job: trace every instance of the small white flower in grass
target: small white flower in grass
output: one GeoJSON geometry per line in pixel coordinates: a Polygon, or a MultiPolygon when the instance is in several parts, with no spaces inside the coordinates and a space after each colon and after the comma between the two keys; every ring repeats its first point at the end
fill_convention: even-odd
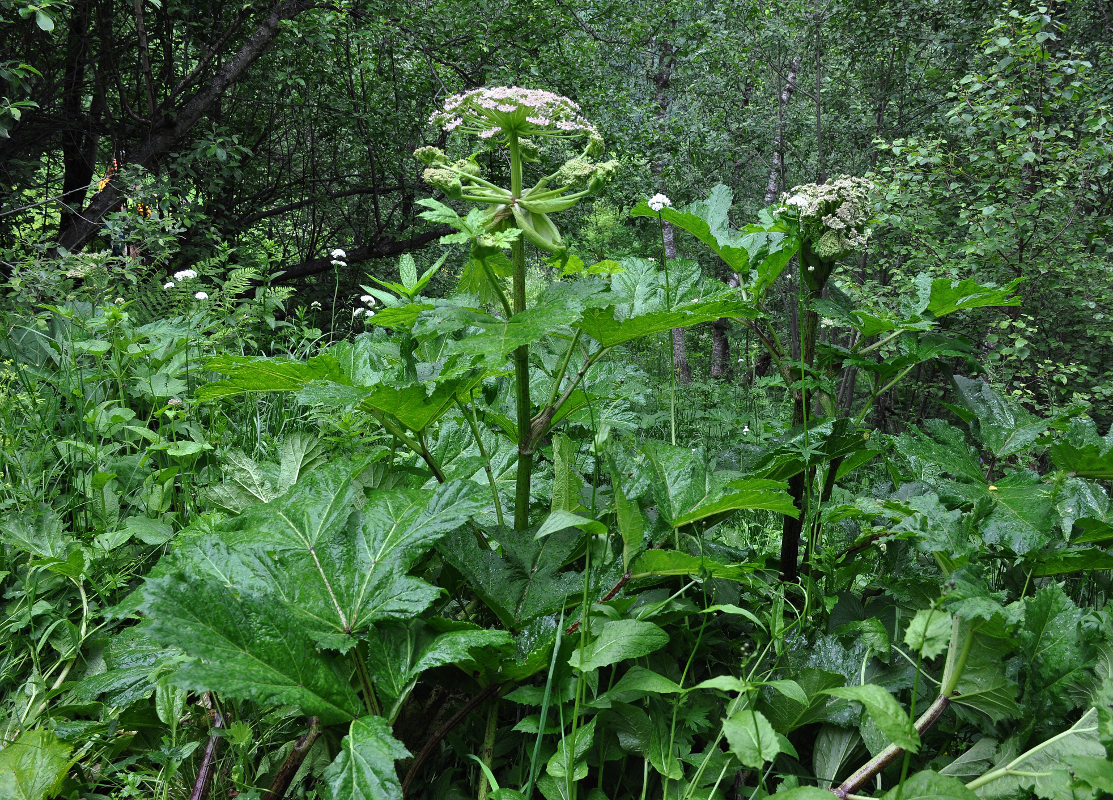
{"type": "Polygon", "coordinates": [[[745,425],[742,431],[743,436],[744,435],[748,435],[750,432],[748,425],[745,425]]]}
{"type": "Polygon", "coordinates": [[[117,297],[115,300],[115,304],[120,305],[124,304],[126,300],[122,297],[117,297]]]}
{"type": "Polygon", "coordinates": [[[187,269],[175,273],[173,277],[178,281],[197,278],[197,273],[191,269],[187,269]]]}
{"type": "Polygon", "coordinates": [[[199,291],[194,294],[195,299],[202,301],[207,300],[209,296],[205,291],[199,291]]]}
{"type": "Polygon", "coordinates": [[[168,281],[170,282],[165,283],[163,288],[167,290],[175,288],[175,283],[172,281],[168,281]]]}
{"type": "Polygon", "coordinates": [[[346,258],[346,253],[343,249],[337,248],[330,253],[332,258],[337,259],[342,259],[346,258]]]}
{"type": "Polygon", "coordinates": [[[373,304],[374,300],[373,295],[365,294],[360,297],[360,302],[367,304],[373,304]]]}
{"type": "Polygon", "coordinates": [[[330,263],[334,266],[339,267],[346,266],[346,262],[337,259],[333,259],[330,263]]]}
{"type": "Polygon", "coordinates": [[[371,310],[366,310],[364,314],[368,317],[373,317],[375,314],[375,312],[371,310]]]}
{"type": "Polygon", "coordinates": [[[660,212],[665,207],[671,207],[672,205],[671,201],[666,195],[659,193],[649,199],[648,204],[653,211],[660,212]]]}
{"type": "Polygon", "coordinates": [[[310,303],[310,311],[320,311],[322,307],[321,303],[315,300],[310,303]]]}
{"type": "Polygon", "coordinates": [[[359,317],[366,311],[362,308],[355,308],[352,312],[353,317],[359,317]]]}

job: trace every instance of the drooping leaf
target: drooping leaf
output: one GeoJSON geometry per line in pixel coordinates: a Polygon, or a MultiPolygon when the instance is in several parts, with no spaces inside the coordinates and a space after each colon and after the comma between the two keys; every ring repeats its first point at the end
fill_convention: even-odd
{"type": "Polygon", "coordinates": [[[381,717],[365,716],[351,722],[348,735],[342,740],[340,752],[321,775],[326,800],[402,800],[402,790],[394,762],[410,755],[409,751],[394,737],[387,722],[381,717]]]}
{"type": "Polygon", "coordinates": [[[948,613],[935,609],[919,609],[906,630],[904,641],[912,650],[920,654],[926,659],[935,658],[947,648],[951,634],[952,624],[951,617],[948,613]]]}
{"type": "Polygon", "coordinates": [[[739,232],[730,229],[728,214],[733,201],[733,190],[721,183],[712,188],[706,199],[689,204],[681,210],[666,206],[659,212],[653,211],[643,199],[631,212],[632,217],[658,217],[690,233],[723,259],[734,271],[744,273],[749,270],[750,256],[739,240],[739,232]]]}
{"type": "Polygon", "coordinates": [[[825,690],[827,695],[860,702],[866,710],[872,720],[892,743],[911,752],[919,750],[920,738],[910,723],[908,715],[891,694],[882,687],[874,684],[861,684],[863,685],[838,687],[825,690]]]}
{"type": "Polygon", "coordinates": [[[856,730],[829,724],[824,724],[816,735],[813,756],[813,769],[821,788],[830,788],[838,778],[842,767],[861,743],[861,737],[856,730]]]}
{"type": "Polygon", "coordinates": [[[882,800],[977,800],[977,795],[956,778],[943,775],[933,771],[925,770],[913,775],[883,795],[882,800]]]}
{"type": "Polygon", "coordinates": [[[37,729],[22,732],[16,739],[0,749],[0,796],[8,800],[47,800],[56,796],[60,790],[70,765],[69,757],[73,746],[62,742],[52,731],[37,729]]]}
{"type": "Polygon", "coordinates": [[[918,297],[918,310],[938,318],[957,311],[983,307],[1020,306],[1020,298],[1011,296],[1022,280],[1018,278],[1003,287],[991,285],[984,286],[971,279],[958,281],[945,278],[931,279],[928,275],[921,273],[915,280],[918,297]]]}
{"type": "Polygon", "coordinates": [[[157,672],[162,665],[170,663],[178,656],[177,652],[153,641],[143,633],[141,627],[133,626],[125,629],[113,637],[105,653],[105,671],[82,679],[74,691],[78,698],[88,700],[103,696],[106,703],[123,708],[139,700],[148,698],[154,693],[157,672]]]}
{"type": "Polygon", "coordinates": [[[614,308],[596,308],[585,312],[577,327],[602,345],[609,347],[673,329],[686,328],[723,318],[740,319],[754,319],[758,313],[752,306],[737,300],[716,300],[688,304],[670,309],[654,311],[623,319],[619,318],[614,308]]]}
{"type": "Polygon", "coordinates": [[[701,576],[741,581],[747,580],[752,572],[752,568],[745,564],[723,564],[712,559],[678,551],[658,549],[651,549],[645,551],[633,561],[630,570],[633,577],[640,578],[655,576],[701,576]]]}
{"type": "Polygon", "coordinates": [[[302,362],[283,359],[262,358],[256,359],[234,356],[221,356],[210,360],[204,365],[207,370],[228,375],[227,379],[208,384],[199,388],[195,394],[199,400],[208,400],[254,392],[289,392],[299,390],[311,382],[321,380],[350,385],[349,380],[332,354],[325,353],[302,362]]]}
{"type": "Polygon", "coordinates": [[[174,673],[175,682],[194,691],[216,690],[224,695],[274,705],[294,705],[304,714],[318,716],[327,724],[355,719],[363,713],[362,704],[352,687],[346,670],[317,651],[315,643],[303,629],[300,620],[275,598],[262,594],[246,594],[213,578],[173,573],[147,581],[141,607],[147,619],[143,629],[152,639],[178,648],[191,658],[174,673]]]}
{"type": "Polygon", "coordinates": [[[974,381],[961,376],[955,376],[954,381],[962,406],[976,418],[975,433],[997,461],[1023,451],[1032,445],[1035,441],[1048,427],[1048,421],[1036,418],[1008,401],[996,392],[984,381],[974,381]]]}

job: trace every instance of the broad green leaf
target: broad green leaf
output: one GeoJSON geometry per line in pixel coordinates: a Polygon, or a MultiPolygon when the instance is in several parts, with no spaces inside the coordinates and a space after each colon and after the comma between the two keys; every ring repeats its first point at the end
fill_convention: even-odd
{"type": "Polygon", "coordinates": [[[985,469],[979,463],[977,454],[967,442],[961,430],[941,420],[934,419],[923,422],[924,431],[913,429],[896,438],[897,452],[911,463],[917,477],[931,479],[941,472],[974,482],[984,483],[985,469]]]}
{"type": "Polygon", "coordinates": [[[1025,559],[1025,564],[1030,570],[1032,577],[1044,577],[1085,572],[1089,573],[1109,570],[1113,570],[1113,554],[1098,548],[1072,547],[1049,551],[1030,552],[1025,559]]]}
{"type": "MultiPolygon", "coordinates": [[[[290,612],[302,620],[302,628],[326,647],[346,650],[375,622],[405,618],[424,610],[441,590],[407,573],[411,565],[445,534],[462,526],[483,505],[482,494],[470,483],[452,481],[433,490],[397,489],[373,491],[361,511],[352,513],[362,491],[353,480],[360,470],[342,462],[317,468],[278,501],[254,507],[227,523],[220,535],[222,547],[231,549],[224,564],[213,569],[244,588],[256,588],[283,600],[290,612]]],[[[204,552],[204,541],[197,548],[204,552]]]]}
{"type": "Polygon", "coordinates": [[[723,730],[731,751],[738,757],[742,764],[753,769],[760,769],[782,752],[778,738],[772,726],[762,713],[751,709],[742,709],[723,722],[723,730]]]}
{"type": "Polygon", "coordinates": [[[634,557],[640,553],[645,545],[644,537],[645,519],[636,501],[628,499],[623,488],[621,471],[617,467],[613,457],[609,457],[608,462],[610,466],[614,505],[618,528],[623,544],[623,570],[629,570],[634,557]]]}
{"type": "Polygon", "coordinates": [[[696,302],[666,310],[653,311],[623,319],[618,317],[615,308],[597,308],[586,311],[576,326],[602,345],[609,347],[673,329],[686,328],[723,318],[742,319],[754,319],[759,313],[750,305],[738,300],[717,300],[706,302],[696,302]]]}
{"type": "Polygon", "coordinates": [[[975,778],[986,773],[993,767],[997,753],[997,740],[987,736],[983,736],[975,741],[969,749],[939,770],[941,774],[957,778],[961,780],[975,778]]]}
{"type": "Polygon", "coordinates": [[[882,800],[977,800],[977,795],[956,778],[942,775],[933,771],[922,771],[915,774],[883,795],[882,800]]]}
{"type": "Polygon", "coordinates": [[[669,642],[669,635],[657,625],[646,621],[622,619],[604,621],[599,633],[582,648],[578,648],[569,659],[569,663],[573,668],[586,672],[613,664],[628,659],[637,658],[655,651],[669,642]]]}
{"type": "Polygon", "coordinates": [[[1017,718],[1021,713],[1016,701],[1019,686],[1005,674],[1001,667],[1014,648],[1006,633],[1002,622],[998,619],[986,624],[979,624],[972,647],[956,687],[957,693],[952,702],[978,710],[990,717],[994,722],[1017,718]]]}
{"type": "Polygon", "coordinates": [[[947,649],[952,630],[952,623],[950,614],[940,610],[928,608],[918,610],[906,630],[904,638],[904,643],[927,659],[933,659],[947,649]]]}
{"type": "Polygon", "coordinates": [[[161,666],[173,662],[178,652],[152,641],[138,626],[130,626],[112,637],[105,654],[105,671],[82,679],[75,689],[76,696],[84,701],[103,696],[105,704],[124,708],[139,700],[149,698],[155,689],[156,676],[161,666]]]}
{"type": "Polygon", "coordinates": [[[712,469],[702,451],[668,445],[664,442],[648,441],[641,448],[647,459],[651,472],[651,484],[659,512],[668,525],[676,527],[741,509],[768,509],[792,516],[799,514],[782,484],[764,479],[739,479],[736,474],[717,472],[712,469]]]}
{"type": "Polygon", "coordinates": [[[608,707],[614,702],[630,702],[643,696],[655,694],[670,694],[682,692],[681,687],[671,679],[638,665],[633,665],[614,685],[598,698],[592,705],[596,707],[608,707]]]}
{"type": "Polygon", "coordinates": [[[632,577],[639,578],[655,576],[678,576],[685,575],[721,578],[740,581],[747,581],[752,573],[752,567],[745,564],[723,564],[707,558],[678,551],[655,549],[645,551],[634,560],[630,568],[632,577]]]}
{"type": "Polygon", "coordinates": [[[583,482],[574,467],[575,463],[576,443],[565,434],[555,434],[553,438],[553,477],[551,510],[575,511],[580,505],[579,497],[583,482]]]}
{"type": "Polygon", "coordinates": [[[761,709],[776,730],[786,734],[802,726],[825,720],[827,713],[827,708],[831,701],[825,690],[841,685],[845,680],[842,675],[814,667],[807,667],[796,672],[794,678],[804,691],[808,698],[808,704],[802,704],[782,695],[773,696],[769,702],[761,702],[761,709]]]}
{"type": "Polygon", "coordinates": [[[921,273],[915,280],[918,297],[918,306],[921,313],[925,312],[937,318],[958,311],[982,307],[1019,306],[1021,301],[1018,297],[1010,297],[1022,280],[1018,278],[1003,287],[992,285],[979,285],[976,281],[969,279],[958,281],[945,278],[931,279],[928,275],[921,273]]]}
{"type": "Polygon", "coordinates": [[[599,522],[579,514],[564,510],[555,510],[550,514],[537,530],[535,537],[539,539],[558,531],[565,530],[569,528],[576,528],[592,534],[602,534],[606,532],[606,526],[599,522]]]}
{"type": "Polygon", "coordinates": [[[1055,466],[1079,476],[1101,480],[1113,480],[1113,429],[1103,437],[1099,436],[1094,422],[1087,418],[1076,419],[1071,421],[1066,433],[1050,447],[1049,454],[1055,466]]]}
{"type": "Polygon", "coordinates": [[[431,386],[424,384],[413,384],[405,386],[380,385],[364,394],[358,405],[363,409],[384,412],[394,417],[408,430],[417,433],[422,431],[451,408],[457,397],[465,397],[482,381],[483,373],[474,373],[460,378],[444,380],[431,386]]]}
{"type": "Polygon", "coordinates": [[[672,780],[680,780],[684,774],[683,767],[677,755],[677,745],[676,738],[671,726],[671,715],[663,714],[652,714],[649,720],[649,739],[645,756],[654,770],[672,780]]]}
{"type": "Polygon", "coordinates": [[[723,259],[733,271],[745,273],[750,267],[750,256],[739,240],[740,233],[729,228],[729,211],[733,201],[733,191],[723,183],[712,188],[706,199],[689,204],[680,210],[665,206],[660,212],[653,211],[643,199],[631,212],[631,216],[660,218],[690,233],[723,259]]]}
{"type": "Polygon", "coordinates": [[[72,746],[61,742],[53,732],[42,730],[29,730],[22,733],[13,741],[0,749],[0,796],[8,800],[48,800],[58,794],[69,768],[72,746]]]}
{"type": "Polygon", "coordinates": [[[472,329],[462,338],[453,341],[447,346],[450,352],[480,358],[493,367],[502,367],[511,353],[519,347],[539,340],[550,334],[567,328],[578,321],[585,310],[606,302],[605,283],[593,277],[549,284],[533,305],[506,320],[481,312],[456,306],[443,306],[422,314],[415,325],[414,335],[419,338],[431,334],[443,334],[472,329]]]}
{"type": "Polygon", "coordinates": [[[1092,759],[1106,759],[1106,752],[1098,738],[1098,715],[1096,709],[1090,708],[1074,725],[1057,735],[1035,745],[1002,766],[1009,767],[1009,773],[975,789],[979,798],[1009,798],[1033,792],[1038,796],[1055,800],[1079,797],[1070,772],[1076,759],[1088,766],[1092,759]]]}
{"type": "Polygon", "coordinates": [[[980,530],[983,540],[989,544],[1006,546],[1013,552],[1021,556],[1044,547],[1051,539],[1055,525],[1054,512],[1055,486],[1041,482],[1033,475],[1021,472],[1015,472],[1005,476],[989,487],[977,487],[972,496],[992,500],[992,511],[980,524],[980,530]]]}
{"type": "Polygon", "coordinates": [[[395,766],[395,760],[408,757],[410,753],[393,735],[387,722],[382,717],[366,716],[351,722],[348,735],[342,740],[340,752],[321,775],[326,800],[402,800],[403,794],[395,766]]]}
{"type": "Polygon", "coordinates": [[[322,380],[345,384],[351,384],[334,357],[326,353],[303,362],[271,358],[256,359],[233,356],[223,356],[209,360],[204,366],[208,370],[228,375],[227,379],[208,384],[197,389],[196,395],[199,400],[207,400],[253,392],[284,392],[300,390],[310,382],[322,380]]]}
{"type": "Polygon", "coordinates": [[[437,549],[444,559],[462,574],[469,585],[506,627],[517,630],[536,617],[554,612],[563,607],[568,598],[582,594],[583,578],[581,573],[561,570],[568,563],[582,536],[579,530],[567,528],[536,540],[532,532],[520,532],[504,529],[495,534],[502,553],[480,547],[471,531],[458,530],[446,536],[437,549]]]}
{"type": "Polygon", "coordinates": [[[882,687],[874,684],[838,687],[825,690],[827,695],[860,702],[869,714],[871,719],[892,743],[911,752],[918,751],[920,742],[917,734],[911,724],[908,715],[891,694],[882,687]]]}
{"type": "Polygon", "coordinates": [[[982,444],[988,449],[995,459],[999,460],[1028,449],[1048,427],[1048,421],[1033,417],[1025,411],[1006,400],[997,393],[984,381],[974,381],[961,376],[955,376],[954,381],[962,406],[976,417],[975,432],[982,444]]]}
{"type": "Polygon", "coordinates": [[[1065,713],[1075,704],[1074,694],[1088,678],[1093,657],[1084,638],[1083,623],[1086,613],[1071,600],[1060,586],[1051,583],[1023,600],[1023,624],[1017,632],[1021,652],[1030,670],[1028,681],[1056,710],[1065,713]]]}
{"type": "Polygon", "coordinates": [[[300,619],[273,597],[262,594],[246,594],[229,585],[199,575],[172,573],[146,582],[141,608],[146,617],[144,632],[154,640],[178,648],[191,658],[173,674],[177,683],[194,691],[214,690],[228,697],[247,699],[267,705],[293,705],[306,715],[318,715],[326,725],[358,718],[363,712],[362,704],[351,685],[347,668],[318,652],[314,641],[303,629],[300,619]]]}

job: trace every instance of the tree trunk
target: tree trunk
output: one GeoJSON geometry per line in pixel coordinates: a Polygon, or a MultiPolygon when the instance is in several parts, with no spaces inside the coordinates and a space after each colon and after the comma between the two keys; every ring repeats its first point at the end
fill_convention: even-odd
{"type": "MultiPolygon", "coordinates": [[[[151,132],[144,145],[128,160],[148,169],[172,150],[216,104],[225,91],[240,80],[251,66],[267,49],[278,35],[283,21],[291,19],[316,4],[308,0],[283,0],[272,7],[269,14],[241,47],[238,52],[219,69],[210,82],[179,108],[168,112],[151,132]]],[[[73,252],[78,251],[98,234],[103,216],[118,205],[120,193],[114,182],[108,184],[59,236],[58,247],[73,252]]]]}
{"type": "Polygon", "coordinates": [[[95,170],[95,152],[98,137],[92,132],[92,122],[83,112],[86,67],[88,62],[89,2],[78,2],[74,7],[67,34],[66,56],[62,107],[65,121],[61,136],[63,175],[62,203],[59,224],[59,237],[73,225],[77,209],[82,207],[95,170]]]}
{"type": "MultiPolygon", "coordinates": [[[[672,329],[672,368],[680,383],[685,385],[691,383],[692,373],[687,356],[685,328],[672,329]]],[[[675,241],[675,232],[671,223],[661,219],[666,261],[665,268],[667,277],[668,264],[677,258],[677,251],[675,241]]],[[[665,299],[670,306],[675,300],[674,296],[669,296],[665,299]]]]}
{"type": "Polygon", "coordinates": [[[733,379],[733,372],[728,335],[729,327],[729,320],[725,318],[719,318],[712,323],[712,347],[710,371],[710,377],[728,380],[733,379]]]}

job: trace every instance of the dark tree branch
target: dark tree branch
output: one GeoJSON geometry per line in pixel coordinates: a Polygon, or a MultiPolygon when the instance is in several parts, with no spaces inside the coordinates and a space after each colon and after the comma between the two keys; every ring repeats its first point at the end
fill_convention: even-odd
{"type": "MultiPolygon", "coordinates": [[[[348,263],[393,256],[414,251],[452,232],[451,228],[443,226],[404,240],[385,239],[377,241],[375,244],[357,247],[346,251],[348,263]]],[[[333,267],[330,256],[305,261],[292,265],[281,271],[277,278],[277,282],[282,283],[330,271],[333,267]]]]}
{"type": "MultiPolygon", "coordinates": [[[[272,7],[270,13],[238,51],[214,76],[210,82],[172,115],[165,117],[152,132],[144,146],[129,160],[148,169],[169,152],[212,108],[225,91],[244,77],[250,67],[266,50],[278,35],[282,21],[296,17],[316,4],[310,0],[283,0],[272,7]]],[[[120,192],[112,182],[74,219],[72,225],[59,237],[58,246],[72,252],[82,249],[99,231],[101,219],[118,204],[120,192]]]]}

